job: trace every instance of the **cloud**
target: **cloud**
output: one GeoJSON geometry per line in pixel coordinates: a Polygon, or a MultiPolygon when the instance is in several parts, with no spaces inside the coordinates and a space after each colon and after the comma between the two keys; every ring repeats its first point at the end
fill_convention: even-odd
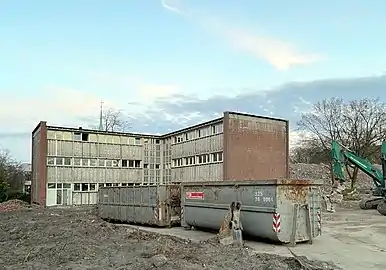
{"type": "Polygon", "coordinates": [[[219,25],[219,29],[227,40],[236,48],[249,53],[258,58],[262,58],[268,62],[278,70],[286,70],[294,66],[311,64],[322,59],[321,55],[301,53],[296,50],[293,45],[287,42],[272,38],[255,35],[245,30],[239,28],[223,25],[219,25]]]}
{"type": "Polygon", "coordinates": [[[179,1],[177,0],[162,0],[161,3],[164,8],[170,11],[175,12],[182,15],[187,15],[176,7],[179,3],[179,1]]]}
{"type": "MultiPolygon", "coordinates": [[[[122,96],[123,99],[126,99],[129,92],[129,98],[126,104],[130,103],[133,110],[136,111],[143,109],[151,105],[156,100],[162,98],[167,98],[176,95],[180,92],[179,86],[172,84],[163,84],[149,83],[147,80],[136,75],[112,73],[108,72],[92,72],[86,76],[87,84],[91,81],[94,83],[90,85],[103,89],[113,89],[115,97],[122,96]]],[[[126,105],[124,109],[130,109],[126,105]]]]}
{"type": "Polygon", "coordinates": [[[29,138],[31,136],[31,132],[0,132],[0,139],[17,138],[23,138],[21,139],[29,138]]]}
{"type": "Polygon", "coordinates": [[[208,15],[200,15],[192,11],[182,9],[180,1],[176,0],[162,0],[161,3],[164,8],[190,19],[202,26],[207,30],[211,31],[225,39],[230,45],[236,49],[250,54],[255,57],[266,61],[277,69],[283,71],[296,66],[312,64],[325,58],[321,55],[301,52],[295,48],[295,46],[289,42],[284,41],[277,38],[255,34],[248,30],[238,27],[233,23],[228,23],[216,17],[212,14],[208,15]]]}
{"type": "MultiPolygon", "coordinates": [[[[364,78],[337,79],[303,82],[291,82],[262,93],[259,89],[235,96],[228,96],[218,95],[206,99],[184,95],[177,88],[174,95],[155,97],[148,105],[140,103],[133,105],[127,105],[127,99],[107,93],[111,98],[103,97],[95,93],[90,93],[72,88],[51,86],[40,91],[36,91],[32,97],[18,95],[1,97],[0,105],[0,148],[8,148],[19,159],[28,161],[30,156],[30,135],[33,129],[40,120],[47,120],[48,124],[68,126],[87,126],[98,124],[100,100],[104,100],[106,105],[116,108],[121,108],[128,112],[128,117],[132,125],[131,131],[158,134],[162,134],[219,117],[226,111],[237,111],[260,115],[270,115],[290,120],[291,135],[291,145],[295,145],[303,135],[297,128],[296,123],[299,119],[300,113],[308,111],[314,103],[325,98],[337,96],[347,99],[356,99],[381,96],[384,102],[386,98],[383,94],[386,87],[386,76],[364,78]],[[140,106],[138,110],[134,110],[133,106],[140,106]]],[[[163,87],[156,84],[143,84],[153,86],[156,90],[163,87]]],[[[166,93],[162,89],[160,93],[166,93]]]]}

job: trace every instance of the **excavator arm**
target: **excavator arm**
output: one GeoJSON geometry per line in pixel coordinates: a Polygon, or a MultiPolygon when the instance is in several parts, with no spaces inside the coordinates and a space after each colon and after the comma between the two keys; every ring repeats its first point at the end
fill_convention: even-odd
{"type": "MultiPolygon", "coordinates": [[[[333,140],[332,144],[331,155],[333,163],[333,171],[334,179],[338,181],[341,185],[345,180],[345,165],[348,164],[359,169],[361,171],[370,177],[373,181],[375,188],[373,195],[378,197],[363,200],[360,204],[361,209],[372,209],[377,208],[381,214],[386,215],[386,205],[385,201],[386,195],[386,188],[385,184],[386,180],[386,142],[383,142],[381,146],[381,160],[382,170],[380,170],[367,160],[358,156],[353,152],[342,146],[337,142],[333,140]]],[[[334,190],[333,194],[337,192],[334,190]]]]}
{"type": "MultiPolygon", "coordinates": [[[[332,150],[333,170],[334,178],[340,181],[341,183],[345,181],[345,165],[347,162],[351,165],[356,167],[364,173],[371,177],[374,183],[376,189],[385,189],[385,181],[386,177],[384,177],[386,173],[385,168],[381,171],[367,160],[362,158],[358,156],[350,150],[344,149],[335,141],[332,141],[332,150]]],[[[382,163],[382,167],[386,167],[385,156],[386,158],[386,143],[383,141],[381,149],[382,155],[381,159],[382,163]]]]}

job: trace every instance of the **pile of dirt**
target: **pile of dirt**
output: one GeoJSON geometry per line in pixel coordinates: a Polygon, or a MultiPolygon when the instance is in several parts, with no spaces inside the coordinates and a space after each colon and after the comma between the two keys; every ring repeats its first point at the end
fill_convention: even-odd
{"type": "Polygon", "coordinates": [[[16,200],[9,200],[2,203],[0,203],[0,213],[16,211],[17,210],[29,208],[31,207],[31,205],[24,201],[15,199],[16,200]]]}
{"type": "MultiPolygon", "coordinates": [[[[290,164],[290,177],[294,179],[303,179],[318,180],[322,180],[324,184],[323,191],[328,192],[331,190],[331,174],[329,165],[323,164],[311,164],[299,163],[290,164]]],[[[373,187],[373,183],[372,179],[365,174],[359,171],[357,181],[357,190],[361,192],[366,193],[370,191],[373,187]]],[[[346,188],[350,188],[351,182],[347,176],[345,184],[346,188]]]]}
{"type": "Polygon", "coordinates": [[[0,215],[0,264],[6,269],[136,269],[236,269],[244,270],[249,269],[290,269],[294,270],[301,269],[339,269],[332,264],[316,261],[310,261],[305,258],[292,258],[266,254],[257,254],[252,249],[233,246],[223,246],[213,241],[195,243],[177,238],[130,229],[124,226],[116,226],[101,220],[97,217],[94,209],[76,208],[66,209],[34,209],[30,211],[16,211],[0,215]]]}

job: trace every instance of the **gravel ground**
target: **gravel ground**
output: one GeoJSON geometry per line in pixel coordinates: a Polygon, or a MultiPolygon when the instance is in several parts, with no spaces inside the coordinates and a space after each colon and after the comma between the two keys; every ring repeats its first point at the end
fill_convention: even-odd
{"type": "Polygon", "coordinates": [[[249,269],[291,270],[304,269],[338,269],[325,262],[310,261],[303,257],[289,258],[266,254],[257,254],[247,247],[242,248],[234,246],[222,246],[213,241],[205,242],[198,244],[172,237],[163,236],[152,233],[146,233],[111,224],[100,220],[96,215],[95,209],[86,208],[48,209],[30,208],[0,214],[0,269],[108,269],[238,269],[242,270],[249,269]]]}

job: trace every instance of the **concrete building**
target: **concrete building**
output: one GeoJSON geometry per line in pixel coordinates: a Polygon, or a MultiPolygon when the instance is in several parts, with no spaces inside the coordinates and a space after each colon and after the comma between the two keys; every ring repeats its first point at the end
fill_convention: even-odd
{"type": "Polygon", "coordinates": [[[283,177],[288,177],[288,138],[288,121],[284,120],[232,112],[225,112],[223,117],[160,136],[131,133],[105,132],[94,130],[49,126],[43,121],[39,123],[32,133],[32,183],[31,192],[32,202],[47,206],[56,205],[93,204],[97,202],[97,191],[100,186],[147,185],[203,181],[265,179],[283,177]]]}

